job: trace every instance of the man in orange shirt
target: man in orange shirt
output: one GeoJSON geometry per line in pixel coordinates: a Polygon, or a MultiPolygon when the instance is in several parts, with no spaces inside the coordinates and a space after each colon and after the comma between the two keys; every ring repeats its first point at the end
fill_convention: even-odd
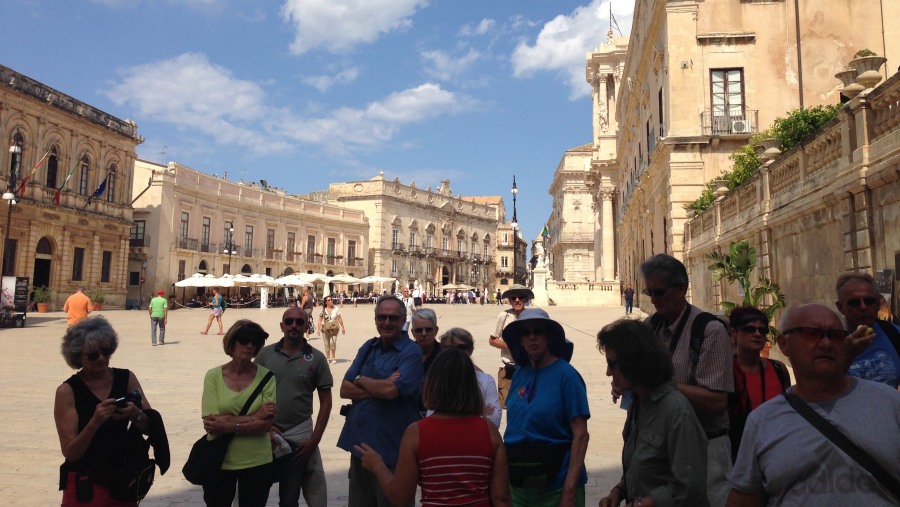
{"type": "Polygon", "coordinates": [[[83,293],[87,289],[83,286],[78,286],[76,293],[68,297],[64,305],[63,309],[68,315],[67,325],[71,326],[86,318],[92,310],[92,304],[89,297],[83,293]]]}

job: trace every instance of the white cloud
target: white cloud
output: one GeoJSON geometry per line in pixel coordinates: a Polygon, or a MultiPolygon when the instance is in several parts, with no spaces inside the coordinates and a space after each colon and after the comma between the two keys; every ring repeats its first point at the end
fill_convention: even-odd
{"type": "Polygon", "coordinates": [[[358,78],[360,71],[358,67],[353,67],[340,71],[333,75],[328,75],[310,76],[302,78],[302,82],[317,89],[322,93],[327,92],[332,86],[339,85],[345,85],[354,81],[358,78]]]}
{"type": "Polygon", "coordinates": [[[390,94],[361,108],[344,107],[323,112],[316,117],[305,117],[292,111],[271,105],[263,88],[257,83],[237,78],[226,68],[212,64],[204,54],[187,53],[172,59],[131,67],[121,71],[122,79],[102,92],[118,106],[129,106],[136,116],[171,124],[181,130],[199,132],[209,136],[218,144],[242,146],[265,152],[284,152],[296,148],[298,143],[320,145],[332,152],[347,152],[362,147],[371,148],[390,141],[401,128],[465,110],[475,105],[474,99],[443,89],[439,84],[427,83],[390,94]]]}
{"type": "Polygon", "coordinates": [[[315,48],[321,48],[331,52],[339,52],[348,50],[362,43],[373,43],[382,34],[412,26],[412,17],[418,9],[428,5],[429,0],[286,0],[282,8],[282,17],[288,22],[293,24],[296,30],[295,38],[289,49],[296,54],[302,54],[315,48]]]}
{"type": "Polygon", "coordinates": [[[447,81],[458,78],[468,70],[468,68],[482,56],[477,50],[470,48],[467,54],[455,58],[447,53],[439,50],[422,52],[421,57],[428,63],[425,68],[425,72],[436,79],[447,81]]]}
{"type": "Polygon", "coordinates": [[[483,35],[493,28],[496,22],[492,19],[484,18],[477,25],[469,24],[463,26],[459,32],[461,36],[469,37],[479,35],[483,35]]]}
{"type": "MultiPolygon", "coordinates": [[[[584,79],[585,54],[606,40],[606,34],[609,28],[609,0],[593,0],[589,5],[578,7],[569,16],[561,15],[544,24],[532,46],[525,42],[519,42],[511,57],[515,77],[529,77],[539,71],[557,71],[565,75],[571,91],[570,98],[575,98],[589,94],[590,90],[584,79]]],[[[624,12],[615,11],[616,19],[623,28],[629,27],[633,6],[628,6],[624,12]]]]}

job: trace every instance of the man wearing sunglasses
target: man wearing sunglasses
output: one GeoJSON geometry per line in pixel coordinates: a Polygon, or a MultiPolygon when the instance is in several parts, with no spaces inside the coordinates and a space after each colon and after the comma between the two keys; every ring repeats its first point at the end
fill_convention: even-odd
{"type": "Polygon", "coordinates": [[[301,307],[291,306],[284,311],[280,325],[284,337],[279,342],[263,347],[255,361],[274,373],[276,380],[276,402],[278,409],[273,426],[273,432],[279,433],[289,442],[293,452],[275,461],[273,468],[274,477],[279,483],[279,507],[298,507],[301,490],[308,507],[327,507],[327,487],[319,445],[328,422],[332,407],[332,394],[333,378],[324,354],[310,345],[305,338],[309,320],[305,311],[301,307]],[[317,394],[320,408],[313,426],[313,393],[317,394]]]}
{"type": "Polygon", "coordinates": [[[657,254],[644,261],[640,267],[645,286],[643,293],[649,297],[656,310],[649,322],[672,356],[674,379],[680,392],[689,400],[707,436],[707,490],[711,507],[723,507],[730,491],[728,479],[732,463],[730,440],[728,436],[729,420],[727,408],[728,394],[734,391],[733,366],[731,340],[724,323],[687,302],[688,277],[686,268],[682,262],[667,254],[657,254]],[[701,323],[695,329],[694,321],[701,323]]]}
{"type": "Polygon", "coordinates": [[[336,446],[351,453],[348,507],[386,507],[390,505],[375,475],[364,468],[360,456],[355,453],[354,446],[368,445],[382,456],[389,469],[393,470],[397,463],[401,438],[408,425],[419,420],[418,399],[424,377],[424,372],[421,349],[416,343],[404,336],[403,326],[407,320],[406,305],[395,296],[382,296],[375,304],[375,324],[379,335],[364,343],[343,379],[340,390],[341,398],[351,400],[353,404],[341,411],[347,417],[336,446]]]}
{"type": "Polygon", "coordinates": [[[502,294],[500,299],[507,299],[511,307],[499,313],[494,331],[489,338],[489,344],[493,347],[500,349],[501,359],[501,366],[498,372],[497,380],[499,400],[502,409],[506,410],[506,400],[516,366],[512,356],[506,343],[502,338],[505,327],[514,322],[526,307],[528,302],[534,298],[533,292],[525,286],[520,284],[514,284],[502,294]]]}
{"type": "Polygon", "coordinates": [[[794,401],[779,395],[750,413],[731,479],[733,486],[728,503],[729,507],[774,505],[835,506],[896,506],[898,500],[872,472],[872,464],[860,465],[850,454],[841,450],[794,407],[807,408],[826,420],[825,425],[833,426],[890,476],[900,477],[900,426],[897,415],[900,411],[900,392],[880,383],[851,377],[846,374],[846,350],[849,335],[835,312],[823,305],[809,304],[788,308],[781,317],[778,345],[792,364],[796,384],[787,391],[794,401]]]}
{"type": "Polygon", "coordinates": [[[870,275],[863,273],[846,273],[838,278],[836,285],[837,299],[836,306],[846,320],[847,330],[853,332],[861,325],[874,329],[874,337],[867,333],[867,337],[859,343],[854,343],[859,350],[857,355],[855,348],[848,349],[848,353],[853,359],[849,367],[849,375],[860,378],[881,382],[896,388],[900,379],[900,328],[892,323],[879,320],[877,316],[882,297],[875,287],[875,281],[870,275]]]}

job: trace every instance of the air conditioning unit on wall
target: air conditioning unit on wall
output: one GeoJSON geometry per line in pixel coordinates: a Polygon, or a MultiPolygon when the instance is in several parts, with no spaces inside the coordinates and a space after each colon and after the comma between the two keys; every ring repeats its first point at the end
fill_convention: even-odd
{"type": "Polygon", "coordinates": [[[751,133],[752,129],[751,122],[747,119],[740,119],[736,120],[732,120],[731,125],[731,134],[747,134],[751,133]]]}

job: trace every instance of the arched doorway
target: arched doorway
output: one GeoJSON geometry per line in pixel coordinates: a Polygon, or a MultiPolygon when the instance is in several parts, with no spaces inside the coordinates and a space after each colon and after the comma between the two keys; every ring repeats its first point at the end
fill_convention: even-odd
{"type": "Polygon", "coordinates": [[[39,241],[35,253],[35,263],[32,278],[32,287],[46,286],[50,287],[51,273],[53,253],[53,245],[47,237],[42,237],[39,241]]]}

